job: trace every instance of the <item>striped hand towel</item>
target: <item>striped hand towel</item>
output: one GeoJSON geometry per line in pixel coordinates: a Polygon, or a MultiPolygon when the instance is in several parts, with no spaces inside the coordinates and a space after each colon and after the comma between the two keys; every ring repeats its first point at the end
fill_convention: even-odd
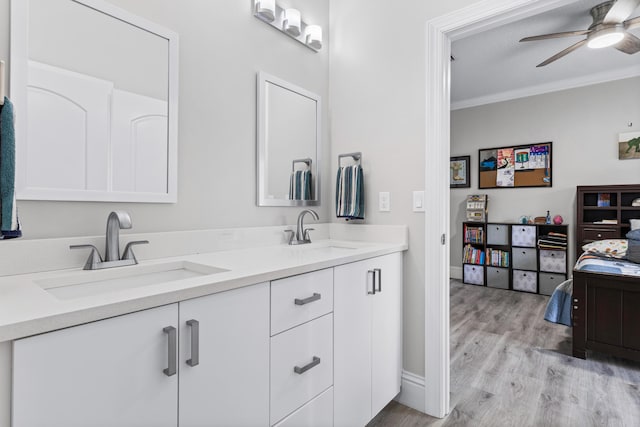
{"type": "Polygon", "coordinates": [[[336,183],[336,215],[338,218],[357,219],[364,219],[365,210],[364,209],[364,192],[363,171],[361,165],[353,165],[338,168],[336,183]]]}
{"type": "Polygon", "coordinates": [[[292,172],[290,179],[289,198],[291,200],[312,200],[312,176],[309,170],[299,170],[292,172]]]}
{"type": "Polygon", "coordinates": [[[18,237],[22,235],[17,215],[14,187],[15,187],[15,137],[13,105],[9,99],[5,97],[4,103],[0,108],[0,239],[6,239],[18,237]]]}

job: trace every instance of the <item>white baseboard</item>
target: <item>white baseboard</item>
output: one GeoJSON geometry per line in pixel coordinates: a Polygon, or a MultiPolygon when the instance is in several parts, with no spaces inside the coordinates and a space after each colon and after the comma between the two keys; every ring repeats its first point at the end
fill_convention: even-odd
{"type": "Polygon", "coordinates": [[[425,381],[424,377],[419,376],[407,371],[402,370],[401,387],[401,391],[395,399],[397,402],[421,412],[425,413],[425,381]]]}
{"type": "Polygon", "coordinates": [[[462,267],[452,266],[450,266],[450,278],[462,280],[463,278],[463,271],[462,267]]]}

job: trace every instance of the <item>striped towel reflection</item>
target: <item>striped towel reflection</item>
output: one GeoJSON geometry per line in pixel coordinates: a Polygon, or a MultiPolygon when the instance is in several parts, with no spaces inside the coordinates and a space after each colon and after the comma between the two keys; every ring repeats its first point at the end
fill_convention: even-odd
{"type": "Polygon", "coordinates": [[[336,215],[339,218],[356,219],[364,219],[364,194],[363,171],[361,165],[353,165],[338,168],[336,183],[336,215]]]}
{"type": "Polygon", "coordinates": [[[289,196],[289,200],[312,200],[312,176],[309,170],[299,170],[292,172],[290,179],[289,196]]]}
{"type": "Polygon", "coordinates": [[[0,108],[0,239],[7,239],[21,237],[22,235],[18,218],[14,188],[15,184],[15,137],[13,105],[9,99],[5,97],[4,103],[0,108]]]}

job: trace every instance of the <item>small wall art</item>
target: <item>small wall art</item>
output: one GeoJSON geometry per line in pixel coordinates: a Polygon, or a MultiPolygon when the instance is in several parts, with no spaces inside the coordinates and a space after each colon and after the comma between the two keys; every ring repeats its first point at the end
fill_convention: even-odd
{"type": "Polygon", "coordinates": [[[494,188],[539,187],[552,187],[552,142],[541,143],[485,149],[479,150],[479,189],[494,188]]]}
{"type": "Polygon", "coordinates": [[[632,132],[628,133],[620,133],[618,141],[618,151],[620,160],[631,159],[640,159],[640,132],[632,132]]]}
{"type": "Polygon", "coordinates": [[[470,156],[458,156],[456,157],[450,157],[450,188],[470,188],[470,156]]]}

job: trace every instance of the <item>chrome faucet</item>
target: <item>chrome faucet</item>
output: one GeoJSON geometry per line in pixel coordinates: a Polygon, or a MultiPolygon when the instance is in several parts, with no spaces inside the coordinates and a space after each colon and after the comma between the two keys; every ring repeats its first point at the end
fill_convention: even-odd
{"type": "Polygon", "coordinates": [[[312,215],[315,220],[319,220],[319,216],[315,211],[307,209],[302,211],[298,216],[297,223],[297,229],[295,233],[291,230],[285,230],[285,233],[289,233],[288,245],[295,245],[311,243],[309,232],[315,229],[311,228],[304,228],[304,217],[307,213],[312,215]]]}
{"type": "Polygon", "coordinates": [[[137,264],[137,260],[132,250],[132,246],[139,244],[145,244],[150,243],[146,240],[136,241],[129,242],[125,247],[122,257],[120,257],[119,242],[119,229],[130,229],[132,225],[131,219],[128,213],[123,211],[114,211],[110,213],[107,221],[105,253],[105,260],[103,261],[96,246],[90,244],[78,245],[71,245],[69,249],[75,249],[90,248],[91,252],[83,268],[86,270],[92,270],[137,264]]]}

